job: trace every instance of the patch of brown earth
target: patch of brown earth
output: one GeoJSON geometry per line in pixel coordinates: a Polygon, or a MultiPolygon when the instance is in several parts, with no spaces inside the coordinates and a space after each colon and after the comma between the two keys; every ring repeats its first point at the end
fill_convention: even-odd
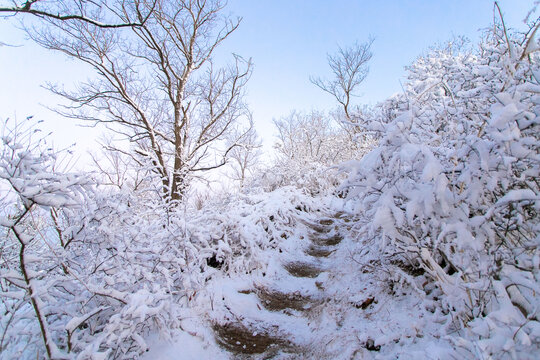
{"type": "Polygon", "coordinates": [[[300,262],[291,262],[284,266],[287,271],[292,275],[296,277],[314,278],[316,277],[324,270],[316,265],[310,263],[300,262]]]}
{"type": "Polygon", "coordinates": [[[298,292],[289,293],[285,293],[278,290],[260,287],[262,288],[257,288],[256,292],[263,305],[267,310],[274,311],[279,311],[287,309],[292,309],[302,311],[310,309],[313,302],[313,299],[309,296],[304,295],[298,292]]]}
{"type": "Polygon", "coordinates": [[[321,246],[333,246],[339,244],[343,239],[343,237],[339,234],[337,234],[327,238],[323,238],[317,237],[310,239],[312,240],[314,244],[321,246]]]}
{"type": "Polygon", "coordinates": [[[261,354],[272,348],[280,347],[281,348],[291,348],[293,343],[276,335],[270,334],[264,331],[250,329],[244,325],[239,323],[234,323],[218,324],[216,323],[212,325],[216,339],[219,345],[231,352],[239,354],[261,354]]]}
{"type": "Polygon", "coordinates": [[[322,225],[329,226],[327,225],[332,225],[334,222],[334,220],[330,219],[323,219],[319,221],[319,224],[322,225]]]}
{"type": "Polygon", "coordinates": [[[331,227],[325,226],[320,226],[316,224],[312,224],[308,226],[312,229],[310,230],[312,230],[317,233],[323,234],[331,232],[333,230],[331,227]]]}
{"type": "Polygon", "coordinates": [[[317,233],[322,233],[320,234],[328,233],[333,230],[333,228],[329,226],[325,225],[317,224],[319,223],[314,223],[307,221],[301,221],[313,231],[317,233]]]}
{"type": "Polygon", "coordinates": [[[334,218],[339,219],[347,223],[351,221],[351,220],[348,214],[344,212],[340,211],[341,212],[337,212],[334,216],[334,218]]]}
{"type": "Polygon", "coordinates": [[[336,250],[331,250],[327,248],[319,246],[313,245],[312,245],[304,252],[308,255],[315,257],[328,257],[331,253],[335,251],[336,250]]]}

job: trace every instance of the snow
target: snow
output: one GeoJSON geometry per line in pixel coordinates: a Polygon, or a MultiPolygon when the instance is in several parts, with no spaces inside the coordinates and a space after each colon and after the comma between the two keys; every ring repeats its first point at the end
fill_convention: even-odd
{"type": "Polygon", "coordinates": [[[521,189],[517,190],[511,190],[497,201],[496,206],[500,206],[505,205],[511,202],[528,201],[540,200],[540,195],[536,195],[531,189],[521,189]]]}
{"type": "Polygon", "coordinates": [[[69,332],[72,332],[91,317],[96,314],[106,309],[105,307],[102,307],[95,309],[89,313],[82,316],[77,317],[73,317],[65,326],[65,330],[69,332]]]}
{"type": "MultiPolygon", "coordinates": [[[[74,359],[231,359],[256,349],[255,358],[387,359],[454,358],[533,359],[540,349],[539,300],[540,284],[540,191],[539,122],[540,108],[539,59],[535,53],[525,61],[509,57],[506,43],[486,37],[479,52],[463,53],[452,48],[433,49],[412,63],[402,93],[366,111],[358,125],[342,120],[352,133],[340,132],[315,115],[295,114],[277,124],[285,134],[279,142],[277,162],[236,192],[221,192],[193,206],[190,198],[174,207],[159,196],[159,180],[149,175],[139,189],[105,187],[94,182],[89,175],[58,172],[55,163],[58,154],[13,135],[4,136],[0,169],[2,204],[0,251],[0,343],[5,358],[33,359],[44,354],[42,337],[46,336],[54,357],[74,359]],[[313,143],[322,151],[313,153],[313,143]]],[[[527,49],[511,36],[513,54],[536,51],[537,42],[532,38],[527,49]]]]}
{"type": "Polygon", "coordinates": [[[147,340],[149,350],[139,358],[142,360],[176,360],[180,359],[185,360],[228,360],[229,356],[216,345],[206,342],[199,337],[190,334],[184,331],[179,331],[170,340],[160,340],[156,334],[147,340]]]}

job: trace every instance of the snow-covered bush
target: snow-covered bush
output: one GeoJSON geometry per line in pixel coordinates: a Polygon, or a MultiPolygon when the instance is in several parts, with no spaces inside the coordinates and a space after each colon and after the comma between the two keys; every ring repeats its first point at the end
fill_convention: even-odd
{"type": "Polygon", "coordinates": [[[247,273],[264,267],[268,259],[262,254],[265,249],[278,247],[282,240],[291,236],[294,231],[297,213],[316,208],[316,203],[291,186],[269,193],[240,194],[206,201],[200,210],[180,206],[172,210],[162,204],[143,201],[130,194],[107,194],[99,197],[77,218],[72,216],[71,223],[85,223],[84,228],[76,234],[72,251],[74,265],[82,264],[87,289],[81,289],[80,296],[86,293],[87,301],[84,305],[92,308],[92,317],[85,320],[85,326],[68,326],[73,332],[73,349],[83,357],[100,352],[112,358],[130,358],[147,349],[143,339],[151,332],[159,332],[166,336],[172,330],[178,327],[190,302],[204,287],[207,281],[217,273],[228,274],[247,273]]]}
{"type": "Polygon", "coordinates": [[[285,187],[270,193],[253,191],[206,200],[200,209],[190,208],[187,202],[171,208],[149,189],[124,186],[105,186],[91,183],[89,175],[60,173],[55,166],[58,155],[40,138],[34,139],[36,131],[33,123],[24,129],[4,130],[0,169],[3,209],[1,220],[0,261],[0,348],[3,358],[37,358],[93,359],[102,358],[120,359],[135,358],[147,349],[145,338],[150,334],[160,333],[165,336],[180,327],[190,303],[216,273],[228,274],[245,273],[264,267],[268,259],[263,255],[265,249],[278,247],[282,240],[293,235],[297,214],[316,209],[316,202],[293,187],[285,187]]]}
{"type": "Polygon", "coordinates": [[[261,258],[262,250],[279,247],[281,241],[291,236],[295,231],[297,219],[301,213],[317,211],[317,201],[305,195],[302,190],[291,186],[286,186],[271,192],[264,192],[260,189],[254,189],[250,192],[233,195],[227,198],[207,202],[201,210],[191,214],[190,219],[186,224],[185,230],[191,244],[198,247],[199,260],[205,262],[198,265],[204,268],[207,261],[213,258],[218,262],[221,270],[230,273],[248,272],[264,265],[267,259],[265,254],[261,258]]]}
{"type": "Polygon", "coordinates": [[[538,312],[540,246],[538,213],[540,209],[540,155],[539,106],[540,102],[539,63],[534,28],[525,35],[507,33],[502,25],[497,25],[485,36],[477,51],[465,51],[451,46],[433,51],[417,60],[410,68],[405,92],[386,105],[388,116],[373,120],[369,127],[383,134],[377,147],[359,161],[342,167],[350,174],[343,186],[356,208],[367,220],[357,228],[365,236],[375,239],[381,254],[394,263],[406,261],[410,266],[424,269],[443,295],[436,299],[441,310],[449,316],[447,331],[461,329],[470,340],[461,340],[458,345],[476,356],[480,354],[527,354],[532,343],[537,348],[540,338],[538,312]]]}
{"type": "Polygon", "coordinates": [[[284,186],[291,185],[304,189],[308,193],[313,195],[334,189],[342,179],[341,175],[331,168],[331,166],[354,157],[355,153],[347,134],[333,123],[330,117],[323,113],[314,111],[307,114],[295,112],[274,122],[277,132],[277,140],[274,146],[275,152],[275,160],[273,166],[265,171],[261,177],[256,180],[256,185],[271,190],[284,186]]]}
{"type": "MultiPolygon", "coordinates": [[[[2,356],[13,358],[91,358],[105,354],[115,358],[118,353],[128,357],[139,353],[143,343],[140,337],[142,322],[169,306],[161,301],[164,297],[156,290],[150,297],[143,280],[138,287],[133,285],[153,262],[141,264],[136,261],[141,252],[140,243],[134,232],[141,222],[135,211],[127,211],[126,201],[119,195],[96,191],[87,174],[60,173],[57,161],[62,154],[47,146],[35,123],[28,120],[25,124],[3,128],[0,176],[2,180],[3,202],[0,275],[2,320],[0,324],[2,356]],[[106,227],[116,222],[117,228],[106,227]]],[[[148,231],[157,229],[146,222],[144,228],[148,231]]]]}
{"type": "Polygon", "coordinates": [[[88,179],[80,174],[62,173],[58,171],[58,158],[63,155],[49,147],[33,121],[29,118],[21,124],[13,124],[8,120],[3,127],[0,154],[0,177],[1,205],[0,224],[2,228],[0,242],[0,310],[2,317],[0,323],[0,352],[14,358],[36,357],[35,353],[55,358],[63,357],[59,345],[59,331],[69,315],[63,308],[69,281],[74,280],[66,263],[65,252],[68,244],[55,240],[51,216],[64,209],[77,209],[84,200],[86,190],[89,186],[88,179]]]}

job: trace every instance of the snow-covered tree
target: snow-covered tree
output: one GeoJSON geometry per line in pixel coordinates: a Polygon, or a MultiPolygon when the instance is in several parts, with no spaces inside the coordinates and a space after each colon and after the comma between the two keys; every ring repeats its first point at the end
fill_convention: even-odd
{"type": "Polygon", "coordinates": [[[276,140],[274,146],[275,154],[274,165],[263,177],[267,187],[272,189],[280,186],[293,184],[303,188],[310,193],[314,193],[333,188],[337,183],[335,173],[330,167],[335,164],[353,157],[347,138],[341,128],[337,127],[325,113],[314,111],[307,113],[294,111],[287,116],[274,120],[274,124],[277,131],[276,140]]]}
{"type": "MultiPolygon", "coordinates": [[[[132,157],[134,166],[152,171],[155,177],[154,187],[164,199],[180,200],[186,192],[191,176],[224,166],[228,160],[229,151],[242,142],[243,134],[232,140],[233,129],[248,122],[249,113],[244,100],[244,88],[251,74],[251,61],[234,54],[232,65],[220,67],[213,61],[214,50],[238,28],[241,19],[232,19],[222,14],[225,4],[222,0],[172,2],[154,0],[150,1],[112,1],[92,11],[92,19],[101,22],[136,23],[140,25],[120,28],[106,28],[82,21],[62,21],[52,17],[44,17],[45,25],[29,29],[30,36],[43,47],[60,52],[90,66],[96,73],[96,78],[80,84],[74,92],[51,86],[51,90],[67,99],[71,104],[58,111],[65,116],[95,124],[102,124],[131,144],[125,155],[132,157]]],[[[39,5],[32,1],[26,3],[37,9],[39,5]]],[[[108,150],[126,151],[119,146],[108,150]]]]}
{"type": "Polygon", "coordinates": [[[4,1],[0,2],[0,17],[7,17],[26,15],[58,21],[75,22],[90,24],[102,28],[114,28],[133,27],[142,25],[148,18],[148,14],[135,22],[114,21],[117,13],[121,9],[113,6],[106,0],[101,0],[89,2],[82,0],[63,0],[52,2],[45,2],[37,0],[28,0],[26,1],[4,1]],[[97,12],[101,14],[95,17],[93,16],[97,12]]]}
{"type": "Polygon", "coordinates": [[[329,66],[332,72],[332,78],[328,80],[312,77],[311,82],[325,92],[333,96],[340,106],[331,112],[331,116],[334,121],[343,131],[342,136],[347,138],[347,146],[351,155],[348,159],[359,156],[369,150],[374,144],[376,138],[373,133],[366,131],[366,124],[373,110],[367,106],[359,106],[353,99],[359,95],[358,88],[365,80],[369,72],[368,64],[373,55],[370,49],[375,39],[371,38],[363,43],[356,43],[346,48],[339,48],[335,54],[327,56],[329,66]]]}
{"type": "Polygon", "coordinates": [[[353,102],[353,97],[357,95],[358,87],[367,77],[369,70],[368,63],[372,57],[371,47],[375,39],[371,38],[366,43],[356,43],[349,47],[345,48],[340,47],[335,54],[327,56],[328,62],[332,72],[332,79],[326,80],[319,77],[312,77],[311,82],[322,90],[333,96],[341,106],[345,117],[344,122],[357,123],[357,117],[353,102]]]}
{"type": "Polygon", "coordinates": [[[247,179],[258,173],[262,167],[260,163],[262,152],[261,150],[262,142],[254,128],[253,128],[251,124],[248,130],[241,129],[236,131],[233,137],[237,144],[237,146],[233,147],[229,153],[230,161],[229,165],[231,170],[230,178],[238,183],[241,189],[245,184],[247,179]],[[240,134],[241,141],[236,140],[240,134]]]}

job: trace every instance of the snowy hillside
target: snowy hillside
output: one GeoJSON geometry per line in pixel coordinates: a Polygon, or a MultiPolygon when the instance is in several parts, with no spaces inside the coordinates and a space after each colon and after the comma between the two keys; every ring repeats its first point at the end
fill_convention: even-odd
{"type": "Polygon", "coordinates": [[[335,211],[343,206],[341,201],[320,199],[324,207],[313,213],[296,212],[293,216],[296,232],[281,243],[279,249],[270,249],[264,252],[269,264],[256,272],[229,277],[220,276],[211,280],[205,290],[192,304],[191,313],[182,322],[181,329],[168,341],[151,341],[149,351],[142,359],[169,358],[201,359],[222,358],[246,358],[257,357],[287,359],[309,358],[326,359],[344,359],[373,357],[410,359],[414,358],[449,357],[452,352],[452,343],[441,330],[449,319],[436,311],[433,304],[436,292],[430,296],[419,296],[419,289],[428,282],[422,271],[414,270],[401,263],[394,264],[395,268],[382,267],[377,255],[371,253],[369,242],[359,246],[353,229],[354,219],[350,214],[335,211]]]}
{"type": "MultiPolygon", "coordinates": [[[[58,151],[48,144],[36,120],[6,121],[1,132],[0,171],[0,359],[538,359],[540,352],[540,46],[537,34],[540,18],[529,21],[527,32],[509,31],[501,14],[475,45],[459,37],[420,56],[407,69],[408,78],[402,92],[374,106],[352,106],[354,87],[365,79],[372,41],[343,49],[328,59],[335,79],[311,81],[338,100],[339,108],[328,112],[294,113],[274,122],[278,132],[274,162],[266,167],[259,164],[259,141],[243,97],[252,62],[235,55],[233,65],[219,70],[210,60],[213,50],[240,24],[219,16],[223,7],[219,1],[121,3],[121,24],[105,25],[81,15],[74,24],[52,16],[53,32],[34,34],[43,46],[82,60],[96,69],[102,78],[80,86],[78,95],[57,90],[73,102],[69,115],[96,124],[105,123],[127,143],[108,142],[94,172],[69,172],[69,150],[58,151]],[[211,178],[228,177],[229,189],[199,191],[211,178]],[[149,61],[148,75],[135,71],[149,61]]],[[[29,11],[35,2],[29,2],[19,12],[29,11]]]]}

